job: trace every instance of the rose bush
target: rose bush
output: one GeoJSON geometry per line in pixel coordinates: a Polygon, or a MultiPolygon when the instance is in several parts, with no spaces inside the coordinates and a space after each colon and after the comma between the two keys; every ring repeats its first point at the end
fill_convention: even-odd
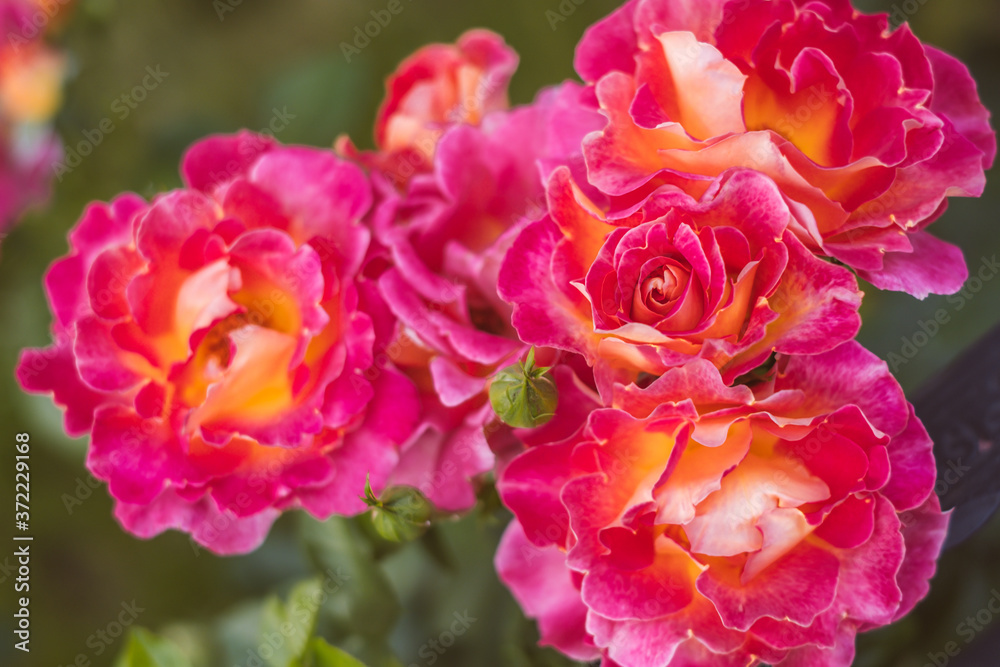
{"type": "MultiPolygon", "coordinates": [[[[931,440],[884,363],[855,343],[862,297],[856,277],[919,296],[956,291],[968,275],[960,251],[926,233],[952,196],[979,196],[997,148],[987,112],[964,65],[880,17],[856,13],[847,0],[631,0],[587,32],[575,56],[582,83],[568,82],[542,90],[531,104],[511,108],[506,91],[519,59],[497,34],[480,30],[419,50],[389,76],[371,151],[340,137],[332,150],[287,147],[250,132],[202,140],[182,160],[183,188],[146,200],[130,193],[89,207],[70,235],[70,253],[50,267],[44,282],[54,318],[50,348],[23,350],[16,373],[24,390],[52,395],[72,436],[89,435],[87,466],[115,498],[115,515],[125,529],[144,539],[175,528],[220,555],[258,548],[281,512],[299,507],[320,519],[375,509],[369,528],[391,540],[417,539],[441,515],[469,511],[492,483],[515,518],[501,541],[494,565],[528,616],[537,619],[543,642],[578,660],[614,667],[685,667],[689,665],[849,667],[857,634],[895,622],[925,596],[949,524],[933,491],[935,467],[931,440]]],[[[0,126],[0,147],[25,145],[23,129],[50,113],[54,63],[0,49],[0,110],[21,124],[0,126]]],[[[0,150],[0,219],[23,207],[38,181],[6,167],[0,150]]],[[[364,544],[358,554],[382,554],[386,545],[364,544]]],[[[364,532],[341,525],[340,537],[364,532]]]]}
{"type": "Polygon", "coordinates": [[[624,667],[775,664],[784,667],[847,667],[853,660],[855,635],[901,618],[926,594],[948,523],[933,492],[936,474],[931,441],[884,364],[853,341],[821,355],[779,357],[770,376],[754,386],[726,386],[710,363],[700,360],[666,373],[645,390],[618,384],[610,406],[604,408],[581,385],[563,381],[561,401],[574,407],[527,441],[532,446],[502,470],[497,489],[518,520],[508,529],[496,558],[497,569],[527,613],[539,620],[543,640],[575,658],[624,667]],[[578,426],[581,407],[591,410],[583,426],[578,426]]]}
{"type": "Polygon", "coordinates": [[[171,528],[188,531],[197,542],[219,553],[247,552],[260,544],[274,519],[286,508],[301,507],[318,517],[361,512],[366,475],[381,489],[398,460],[398,446],[410,436],[420,412],[415,387],[390,365],[374,366],[378,332],[370,313],[385,312],[372,285],[359,276],[371,237],[361,222],[373,203],[370,183],[361,170],[326,151],[282,147],[262,136],[243,133],[201,141],[184,156],[183,173],[187,187],[146,202],[132,194],[89,208],[70,236],[71,253],[51,266],[45,282],[54,315],[52,348],[24,351],[17,372],[25,390],[50,393],[66,411],[66,430],[72,435],[91,434],[87,465],[97,478],[108,482],[122,526],[143,538],[171,528]]]}

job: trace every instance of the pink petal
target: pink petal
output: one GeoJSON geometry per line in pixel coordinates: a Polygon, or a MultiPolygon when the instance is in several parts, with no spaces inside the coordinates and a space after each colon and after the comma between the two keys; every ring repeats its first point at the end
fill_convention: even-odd
{"type": "Polygon", "coordinates": [[[738,573],[731,571],[723,573],[710,566],[697,580],[697,589],[714,603],[727,627],[743,631],[749,629],[759,618],[768,617],[779,619],[786,618],[800,625],[807,625],[833,603],[838,581],[839,561],[835,556],[804,541],[795,549],[780,559],[769,568],[745,584],[740,583],[738,573]],[[790,597],[788,591],[795,591],[790,597]]]}
{"type": "Polygon", "coordinates": [[[97,478],[108,481],[110,494],[123,503],[139,505],[150,504],[173,481],[184,481],[187,466],[182,457],[180,443],[168,424],[159,419],[143,419],[132,410],[119,406],[106,406],[96,412],[87,463],[88,467],[97,478]]]}
{"type": "Polygon", "coordinates": [[[789,357],[775,389],[802,389],[808,396],[808,404],[816,411],[832,411],[846,405],[856,405],[873,425],[888,435],[894,435],[904,430],[909,418],[909,408],[900,386],[890,373],[886,363],[855,342],[848,342],[828,352],[810,357],[789,357]]]}
{"type": "Polygon", "coordinates": [[[938,497],[932,494],[921,507],[900,514],[902,532],[905,543],[905,556],[897,577],[897,582],[902,591],[902,600],[892,620],[898,620],[910,612],[917,603],[925,597],[929,589],[929,582],[935,573],[937,561],[947,534],[949,515],[941,512],[938,497]]]}
{"type": "Polygon", "coordinates": [[[220,186],[245,175],[252,164],[262,155],[274,149],[277,145],[272,138],[246,131],[233,135],[218,135],[203,140],[190,147],[183,157],[181,170],[186,185],[211,196],[220,186]]]}
{"type": "Polygon", "coordinates": [[[571,351],[587,350],[589,316],[584,321],[578,314],[578,302],[584,300],[582,294],[572,300],[554,283],[551,268],[557,243],[563,238],[556,224],[548,218],[534,223],[525,228],[508,253],[500,274],[499,290],[503,299],[514,306],[512,321],[523,342],[571,351]]]}
{"type": "Polygon", "coordinates": [[[22,351],[16,369],[17,380],[25,391],[50,394],[56,405],[65,408],[64,426],[69,435],[75,437],[87,433],[92,427],[95,411],[105,405],[123,403],[121,397],[98,391],[82,381],[78,372],[70,343],[65,336],[56,336],[56,345],[42,349],[26,349],[22,351]]]}
{"type": "Polygon", "coordinates": [[[990,125],[990,113],[981,102],[975,81],[964,64],[948,54],[928,45],[924,48],[932,68],[934,80],[934,89],[930,110],[949,119],[960,134],[970,140],[982,153],[982,167],[987,170],[991,167],[995,158],[997,148],[996,135],[990,125]]]}
{"type": "Polygon", "coordinates": [[[588,28],[577,47],[574,64],[576,71],[585,82],[595,82],[611,71],[616,70],[626,73],[633,73],[635,66],[633,55],[637,49],[636,31],[633,25],[638,0],[630,0],[604,19],[588,28]]]}
{"type": "Polygon", "coordinates": [[[894,506],[900,512],[913,509],[923,504],[933,492],[936,479],[936,465],[933,454],[933,443],[919,419],[915,415],[911,405],[910,418],[906,429],[892,440],[888,447],[890,463],[890,476],[887,486],[880,491],[894,506]]]}
{"type": "Polygon", "coordinates": [[[493,467],[494,457],[484,434],[485,424],[493,418],[492,408],[487,404],[467,412],[462,418],[439,425],[428,421],[418,426],[415,435],[402,446],[400,458],[390,480],[391,484],[406,485],[418,488],[439,510],[451,512],[464,512],[476,504],[475,479],[493,467]]]}
{"type": "Polygon", "coordinates": [[[438,356],[430,362],[430,370],[438,397],[445,406],[452,407],[459,405],[482,393],[486,388],[486,378],[471,376],[462,371],[457,364],[447,358],[438,356]]]}
{"type": "Polygon", "coordinates": [[[952,294],[960,290],[970,275],[961,248],[940,240],[926,232],[921,231],[908,235],[913,248],[911,253],[893,252],[885,254],[882,270],[876,271],[859,271],[859,275],[881,289],[903,291],[921,299],[931,294],[952,294]]]}
{"type": "Polygon", "coordinates": [[[149,504],[136,505],[120,502],[116,504],[115,515],[125,529],[142,538],[151,538],[168,529],[174,529],[189,533],[194,541],[218,555],[234,555],[252,552],[263,543],[273,523],[280,513],[276,510],[268,510],[247,518],[239,518],[232,514],[221,511],[210,497],[204,496],[192,502],[182,498],[172,489],[167,489],[149,504]]]}
{"type": "Polygon", "coordinates": [[[878,626],[892,622],[902,597],[896,575],[903,560],[905,548],[900,530],[900,523],[890,502],[878,498],[875,502],[875,523],[872,538],[860,547],[840,554],[841,567],[837,603],[849,612],[851,618],[878,626]]]}
{"type": "Polygon", "coordinates": [[[587,610],[571,580],[570,571],[566,566],[564,553],[555,547],[540,548],[528,541],[519,523],[515,519],[505,531],[495,558],[495,566],[501,579],[511,590],[527,616],[538,619],[541,635],[541,644],[555,647],[573,659],[587,661],[600,657],[585,628],[587,610]]]}

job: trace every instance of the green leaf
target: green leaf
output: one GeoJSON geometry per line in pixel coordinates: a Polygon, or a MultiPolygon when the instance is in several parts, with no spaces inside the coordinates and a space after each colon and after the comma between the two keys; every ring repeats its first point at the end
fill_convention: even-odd
{"type": "Polygon", "coordinates": [[[379,500],[372,488],[370,481],[370,473],[366,478],[364,490],[364,495],[360,498],[370,507],[376,507],[380,506],[379,500]]]}
{"type": "Polygon", "coordinates": [[[180,650],[176,645],[140,627],[136,627],[131,630],[128,642],[115,663],[115,667],[191,667],[191,662],[180,650]]]}
{"type": "Polygon", "coordinates": [[[533,368],[535,365],[535,349],[532,345],[527,354],[523,367],[526,370],[533,368]]]}
{"type": "Polygon", "coordinates": [[[310,644],[312,662],[307,664],[311,667],[365,667],[365,664],[344,651],[329,644],[321,638],[317,638],[310,644]]]}
{"type": "Polygon", "coordinates": [[[338,616],[347,621],[354,633],[371,638],[385,637],[392,630],[400,611],[400,606],[392,587],[375,559],[372,545],[355,523],[344,518],[334,517],[321,523],[303,514],[300,531],[309,555],[328,580],[333,580],[337,591],[334,601],[343,605],[338,616]]]}
{"type": "Polygon", "coordinates": [[[262,618],[260,636],[260,646],[268,645],[272,650],[265,659],[267,664],[273,667],[285,667],[303,656],[315,631],[317,616],[325,595],[318,580],[310,579],[296,585],[289,595],[287,603],[283,603],[277,598],[272,598],[266,603],[262,618]]]}

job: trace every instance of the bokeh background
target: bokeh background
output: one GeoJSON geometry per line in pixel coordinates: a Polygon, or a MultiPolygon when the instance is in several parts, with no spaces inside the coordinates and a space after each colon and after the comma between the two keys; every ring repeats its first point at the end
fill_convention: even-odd
{"type": "MultiPolygon", "coordinates": [[[[333,595],[319,625],[326,637],[378,666],[569,665],[553,652],[533,649],[536,633],[495,578],[491,555],[507,517],[495,507],[440,527],[430,539],[388,554],[360,536],[357,522],[318,527],[295,513],[279,521],[263,548],[248,556],[223,559],[193,548],[186,536],[171,533],[146,542],[131,538],[116,525],[105,488],[92,488],[84,464],[86,440],[70,440],[61,431],[61,416],[46,398],[22,395],[12,376],[20,348],[48,344],[50,317],[40,281],[48,264],[67,250],[65,236],[87,202],[130,190],[149,196],[181,185],[176,169],[185,147],[206,134],[273,126],[282,142],[327,146],[342,132],[366,147],[385,78],[409,52],[431,41],[452,41],[466,29],[482,25],[500,32],[523,58],[511,92],[513,103],[529,102],[539,88],[572,77],[572,49],[587,26],[616,7],[617,0],[402,0],[404,11],[348,62],[341,48],[386,0],[80,0],[55,40],[73,59],[64,106],[55,123],[65,143],[74,148],[107,118],[115,129],[57,183],[50,208],[31,215],[3,241],[0,272],[0,508],[13,506],[13,434],[28,431],[32,440],[32,653],[27,657],[12,648],[12,578],[0,567],[0,664],[54,667],[73,664],[110,665],[126,641],[113,636],[124,605],[136,605],[136,623],[172,638],[205,667],[253,666],[262,601],[270,594],[286,595],[295,582],[331,564],[343,567],[351,583],[333,595]],[[167,76],[132,109],[115,101],[141,83],[148,67],[157,68],[167,76]],[[442,655],[427,646],[465,612],[476,621],[442,655]],[[301,535],[322,533],[308,545],[301,535]]],[[[857,666],[1000,665],[991,644],[1000,637],[1000,619],[986,604],[1000,589],[1000,519],[996,518],[970,540],[944,556],[930,597],[904,622],[861,638],[857,666]],[[950,641],[960,649],[957,658],[942,653],[950,641]]],[[[962,298],[931,297],[924,301],[867,289],[861,341],[893,366],[909,394],[1000,320],[1000,275],[969,287],[962,298]],[[939,309],[946,309],[951,321],[932,337],[914,337],[939,309]]],[[[907,18],[918,36],[968,62],[988,108],[1000,113],[1000,0],[868,0],[856,5],[907,18]]],[[[956,200],[933,231],[963,248],[974,271],[1000,253],[1000,179],[993,178],[981,200],[956,200]]],[[[14,549],[0,546],[0,565],[14,549]]]]}

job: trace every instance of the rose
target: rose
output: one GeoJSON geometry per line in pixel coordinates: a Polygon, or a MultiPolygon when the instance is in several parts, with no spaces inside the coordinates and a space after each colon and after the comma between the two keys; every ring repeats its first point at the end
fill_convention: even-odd
{"type": "Polygon", "coordinates": [[[917,41],[906,24],[890,33],[887,15],[865,16],[841,0],[712,0],[696,3],[679,0],[633,0],[589,30],[578,48],[576,66],[582,77],[592,83],[609,122],[604,132],[588,138],[587,155],[593,183],[610,195],[626,194],[664,173],[678,172],[714,176],[733,166],[747,166],[768,174],[797,203],[795,232],[812,251],[841,260],[878,287],[906,291],[917,296],[958,291],[968,274],[959,250],[922,231],[944,211],[949,196],[979,196],[984,188],[984,170],[991,166],[996,152],[995,135],[967,68],[951,56],[917,41]]]}
{"type": "Polygon", "coordinates": [[[0,34],[5,36],[0,46],[0,232],[4,231],[17,220],[26,209],[43,202],[48,198],[53,171],[61,153],[59,142],[48,124],[61,102],[61,91],[66,59],[44,43],[44,33],[31,22],[38,9],[34,3],[26,0],[0,2],[0,34]]]}
{"type": "MultiPolygon", "coordinates": [[[[496,559],[498,571],[528,614],[539,619],[543,641],[580,660],[604,659],[622,667],[653,667],[718,664],[843,667],[852,663],[855,635],[900,619],[926,594],[948,523],[934,495],[935,468],[931,441],[884,364],[853,341],[820,356],[779,356],[772,376],[753,386],[726,387],[712,366],[702,360],[669,372],[645,390],[618,385],[611,407],[597,408],[597,398],[564,380],[560,402],[592,409],[585,425],[567,437],[538,441],[502,471],[497,489],[517,519],[505,535],[496,559]]],[[[555,431],[578,420],[557,410],[555,431]]]]}
{"type": "Polygon", "coordinates": [[[581,138],[601,125],[600,116],[580,106],[581,86],[571,83],[543,91],[532,105],[487,115],[478,126],[462,124],[449,128],[438,141],[430,173],[415,175],[401,194],[377,172],[373,173],[377,194],[373,226],[379,246],[365,272],[377,282],[379,292],[398,324],[385,353],[421,387],[425,419],[412,441],[403,447],[403,459],[391,482],[416,486],[440,508],[455,511],[469,509],[477,500],[472,479],[493,467],[492,448],[507,432],[490,423],[495,419],[488,401],[487,382],[497,371],[523,355],[525,348],[510,324],[510,307],[497,296],[497,278],[504,255],[517,234],[544,206],[543,174],[561,163],[582,171],[581,138]]]}
{"type": "Polygon", "coordinates": [[[509,251],[500,274],[499,292],[514,308],[513,323],[524,342],[581,353],[596,367],[599,376],[634,382],[640,373],[658,375],[693,358],[706,358],[722,370],[726,383],[761,364],[773,352],[804,354],[824,352],[853,337],[861,324],[857,312],[862,297],[850,272],[814,257],[789,229],[790,209],[773,181],[757,172],[736,168],[713,180],[675,178],[625,210],[608,217],[578,189],[566,170],[556,171],[549,183],[549,216],[527,227],[509,251]]]}
{"type": "Polygon", "coordinates": [[[449,127],[462,124],[477,126],[490,112],[507,109],[508,105],[507,87],[518,63],[518,56],[498,34],[482,29],[465,32],[455,44],[433,44],[422,48],[404,60],[386,82],[387,95],[378,112],[375,127],[376,152],[360,153],[347,138],[338,139],[338,148],[342,153],[359,157],[369,165],[391,177],[396,184],[402,186],[416,173],[429,172],[438,141],[449,127]]]}
{"type": "Polygon", "coordinates": [[[60,106],[66,64],[64,55],[49,47],[45,41],[45,25],[40,29],[36,22],[50,13],[47,23],[51,23],[65,11],[65,7],[43,7],[40,0],[3,0],[0,4],[0,29],[5,37],[0,46],[0,117],[4,125],[11,123],[47,123],[60,106]]]}
{"type": "Polygon", "coordinates": [[[376,144],[379,149],[391,152],[413,148],[423,151],[428,157],[433,153],[420,143],[435,126],[443,126],[460,123],[478,125],[487,113],[508,108],[507,87],[518,63],[517,54],[507,47],[500,36],[486,30],[473,30],[462,35],[454,46],[441,44],[426,46],[405,60],[387,82],[387,94],[376,120],[376,144]]]}
{"type": "Polygon", "coordinates": [[[326,151],[281,147],[262,136],[245,133],[205,140],[190,148],[182,167],[187,187],[147,202],[128,194],[109,204],[92,204],[70,236],[71,253],[51,267],[45,281],[55,318],[53,348],[24,351],[18,369],[19,381],[29,391],[48,392],[67,410],[66,429],[72,435],[91,433],[87,465],[117,500],[116,515],[126,529],[145,538],[172,527],[189,532],[197,542],[219,553],[246,552],[258,546],[281,510],[300,506],[319,518],[360,512],[366,475],[381,489],[398,459],[397,446],[412,434],[419,407],[413,386],[390,365],[373,358],[379,336],[367,311],[385,311],[371,285],[358,277],[370,238],[360,221],[372,204],[371,186],[361,170],[326,151]]]}

